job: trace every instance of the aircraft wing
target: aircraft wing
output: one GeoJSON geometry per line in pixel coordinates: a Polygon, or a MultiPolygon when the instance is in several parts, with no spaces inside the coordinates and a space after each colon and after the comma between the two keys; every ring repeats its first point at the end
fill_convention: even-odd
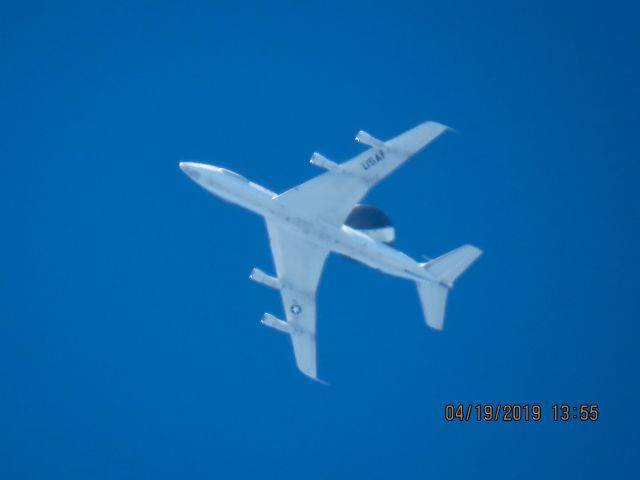
{"type": "Polygon", "coordinates": [[[318,247],[300,235],[284,228],[273,221],[267,220],[267,228],[282,299],[286,316],[286,323],[269,316],[264,318],[262,322],[281,330],[290,335],[298,368],[306,375],[317,380],[316,339],[316,291],[325,261],[330,252],[326,249],[318,247]]]}
{"type": "Polygon", "coordinates": [[[360,132],[356,138],[361,142],[372,147],[350,160],[339,165],[324,159],[328,164],[329,171],[289,190],[273,199],[294,210],[303,210],[306,215],[313,215],[337,226],[343,224],[355,204],[362,199],[371,188],[401,165],[409,158],[425,147],[449,128],[444,125],[434,122],[425,122],[398,136],[385,142],[375,139],[365,132],[360,132]]]}

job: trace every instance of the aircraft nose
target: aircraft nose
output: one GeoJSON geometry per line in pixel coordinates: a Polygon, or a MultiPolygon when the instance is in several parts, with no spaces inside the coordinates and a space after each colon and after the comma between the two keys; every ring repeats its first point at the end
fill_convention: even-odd
{"type": "Polygon", "coordinates": [[[196,180],[199,178],[201,173],[199,168],[194,164],[190,162],[179,162],[179,166],[182,171],[188,176],[193,179],[196,180]]]}

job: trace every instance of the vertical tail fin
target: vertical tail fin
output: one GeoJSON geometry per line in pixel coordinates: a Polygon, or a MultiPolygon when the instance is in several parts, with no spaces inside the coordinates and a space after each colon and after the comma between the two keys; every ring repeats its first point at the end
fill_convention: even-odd
{"type": "Polygon", "coordinates": [[[441,284],[430,282],[419,282],[417,285],[419,295],[423,311],[427,325],[437,330],[442,330],[444,321],[444,316],[447,297],[448,292],[448,288],[441,284]]]}
{"type": "Polygon", "coordinates": [[[435,259],[420,265],[433,276],[435,281],[431,282],[418,282],[417,287],[427,325],[438,330],[442,330],[443,326],[446,302],[449,289],[453,287],[455,280],[483,253],[477,247],[470,245],[464,245],[435,259]]]}

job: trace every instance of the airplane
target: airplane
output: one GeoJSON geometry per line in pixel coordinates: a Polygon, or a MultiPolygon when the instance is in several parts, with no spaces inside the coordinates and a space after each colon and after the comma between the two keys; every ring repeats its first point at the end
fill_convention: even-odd
{"type": "Polygon", "coordinates": [[[420,263],[388,245],[396,233],[389,230],[386,215],[374,208],[357,204],[372,187],[450,128],[429,120],[387,141],[380,140],[361,130],[354,139],[369,149],[340,165],[316,152],[311,156],[310,163],[328,171],[281,194],[277,194],[228,169],[192,162],[179,162],[181,170],[203,188],[226,201],[239,205],[265,218],[277,276],[272,276],[257,268],[252,269],[250,279],[280,291],[286,317],[284,321],[267,312],[260,323],[290,335],[297,366],[303,374],[318,382],[316,351],[316,292],[326,259],[332,251],[388,274],[416,282],[426,324],[437,330],[442,330],[447,296],[455,281],[483,252],[473,245],[465,245],[427,262],[420,263]],[[367,217],[373,217],[384,220],[368,228],[367,217]]]}

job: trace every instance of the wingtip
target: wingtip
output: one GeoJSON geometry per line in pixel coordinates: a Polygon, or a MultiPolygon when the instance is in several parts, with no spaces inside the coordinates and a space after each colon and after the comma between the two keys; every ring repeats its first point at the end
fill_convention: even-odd
{"type": "Polygon", "coordinates": [[[330,386],[330,384],[326,381],[321,379],[316,376],[316,372],[306,372],[302,370],[299,371],[306,377],[313,381],[323,385],[326,386],[330,386]]]}
{"type": "Polygon", "coordinates": [[[468,244],[470,245],[466,245],[475,253],[477,259],[479,257],[483,254],[483,250],[478,247],[474,245],[468,244]]]}
{"type": "Polygon", "coordinates": [[[445,124],[440,123],[441,126],[444,127],[445,132],[451,132],[459,135],[460,133],[460,131],[455,128],[445,124]]]}
{"type": "Polygon", "coordinates": [[[460,134],[460,132],[456,129],[441,122],[433,121],[434,120],[430,120],[423,122],[422,126],[423,125],[428,125],[437,126],[441,128],[443,133],[446,132],[452,132],[456,134],[460,134]]]}
{"type": "Polygon", "coordinates": [[[444,329],[444,325],[440,325],[440,326],[429,324],[427,320],[426,324],[429,328],[437,332],[442,332],[444,329]]]}
{"type": "Polygon", "coordinates": [[[314,377],[309,377],[309,378],[318,383],[324,386],[330,386],[330,384],[328,382],[318,378],[314,377]]]}

